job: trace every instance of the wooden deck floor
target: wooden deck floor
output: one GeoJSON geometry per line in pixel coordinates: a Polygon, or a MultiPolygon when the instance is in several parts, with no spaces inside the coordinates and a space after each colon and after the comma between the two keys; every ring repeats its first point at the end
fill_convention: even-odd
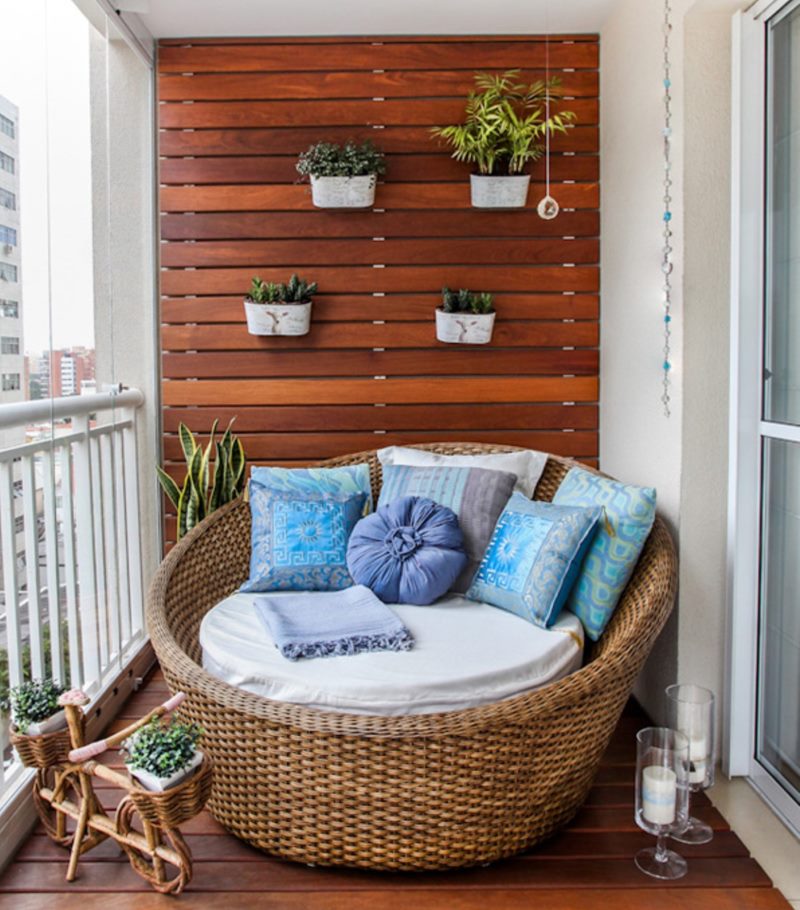
{"type": "MultiPolygon", "coordinates": [[[[178,901],[190,908],[267,908],[271,910],[438,910],[527,910],[533,906],[550,910],[776,910],[790,907],[726,822],[702,794],[695,802],[695,814],[711,824],[716,833],[712,843],[699,847],[678,847],[689,862],[689,873],[679,883],[663,884],[646,878],[634,867],[632,855],[654,840],[636,827],[632,817],[634,734],[647,720],[634,705],[622,718],[587,803],[567,829],[533,852],[483,868],[444,873],[390,874],[311,868],[269,858],[232,837],[206,812],[183,827],[195,860],[193,881],[178,901]]],[[[37,829],[28,839],[0,879],[0,906],[22,910],[91,910],[112,907],[116,910],[148,910],[176,905],[174,899],[154,894],[132,870],[115,845],[105,841],[82,861],[75,883],[64,882],[67,854],[37,829]]],[[[168,691],[160,671],[153,672],[142,689],[130,698],[111,728],[119,728],[163,701],[168,691]]],[[[101,791],[104,806],[114,806],[120,793],[110,788],[101,791]]],[[[115,753],[107,753],[107,761],[116,764],[115,753]]]]}

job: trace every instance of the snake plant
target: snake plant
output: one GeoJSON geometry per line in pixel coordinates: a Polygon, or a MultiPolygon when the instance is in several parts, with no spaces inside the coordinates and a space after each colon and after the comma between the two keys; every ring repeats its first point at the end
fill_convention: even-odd
{"type": "Polygon", "coordinates": [[[542,157],[547,133],[565,133],[567,128],[575,119],[575,112],[563,111],[547,116],[548,105],[560,97],[560,80],[553,78],[546,83],[541,80],[528,85],[518,82],[519,70],[511,70],[501,74],[476,73],[475,78],[476,90],[469,93],[463,123],[445,127],[432,127],[433,134],[448,143],[453,149],[452,157],[476,166],[481,175],[519,175],[528,163],[542,157]]]}
{"type": "Polygon", "coordinates": [[[208,444],[203,448],[194,435],[182,422],[179,426],[179,437],[187,468],[187,472],[181,487],[160,465],[156,467],[159,483],[177,511],[179,539],[212,512],[241,495],[244,488],[246,459],[240,438],[232,434],[232,420],[219,441],[214,443],[218,422],[214,420],[208,444]],[[215,454],[212,480],[210,463],[212,450],[215,454]]]}

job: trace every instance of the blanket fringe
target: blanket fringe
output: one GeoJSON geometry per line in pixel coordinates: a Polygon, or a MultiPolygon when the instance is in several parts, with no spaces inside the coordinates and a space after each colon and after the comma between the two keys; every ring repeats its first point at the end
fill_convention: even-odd
{"type": "Polygon", "coordinates": [[[370,635],[355,635],[333,640],[310,643],[297,643],[289,642],[281,647],[282,656],[294,661],[303,658],[325,657],[351,655],[362,652],[383,650],[398,651],[409,651],[413,646],[414,640],[407,628],[402,631],[388,635],[384,634],[370,635]]]}

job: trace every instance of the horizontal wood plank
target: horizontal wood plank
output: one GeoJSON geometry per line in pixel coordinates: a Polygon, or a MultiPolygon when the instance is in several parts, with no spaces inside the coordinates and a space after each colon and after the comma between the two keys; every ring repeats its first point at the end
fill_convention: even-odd
{"type": "MultiPolygon", "coordinates": [[[[292,211],[313,210],[310,188],[299,185],[217,185],[193,187],[177,186],[162,187],[160,193],[160,207],[163,212],[242,211],[292,211]]],[[[469,182],[461,184],[379,183],[376,196],[376,207],[388,209],[452,209],[471,208],[469,182]]],[[[590,183],[582,184],[560,184],[558,189],[559,203],[566,208],[597,208],[599,201],[599,185],[590,183]]],[[[545,194],[547,188],[542,184],[532,184],[528,198],[530,206],[534,207],[545,194]]]]}
{"type": "MultiPolygon", "coordinates": [[[[165,158],[159,164],[159,180],[161,184],[204,184],[295,183],[298,179],[296,156],[226,156],[191,158],[165,158]]],[[[439,154],[389,155],[386,160],[387,178],[399,182],[462,182],[468,179],[468,168],[448,155],[439,154]]],[[[551,156],[550,166],[551,181],[558,183],[563,181],[596,182],[599,178],[599,158],[593,155],[562,155],[551,156]]],[[[546,162],[542,159],[532,165],[531,171],[533,180],[541,182],[545,179],[546,162]]]]}
{"type": "MultiPolygon", "coordinates": [[[[303,99],[408,98],[444,96],[457,96],[462,99],[474,86],[474,74],[470,70],[426,70],[367,72],[353,72],[347,71],[218,73],[185,75],[163,74],[158,77],[158,96],[161,101],[180,101],[189,100],[228,101],[270,99],[299,100],[303,99]]],[[[550,73],[560,79],[560,91],[564,97],[597,97],[599,90],[599,73],[591,70],[563,70],[550,73]]],[[[524,68],[519,73],[519,81],[530,83],[547,78],[547,70],[524,68]]]]}
{"type": "Polygon", "coordinates": [[[405,265],[423,262],[427,264],[486,263],[492,265],[532,265],[570,262],[583,264],[599,262],[599,239],[529,239],[496,247],[488,245],[484,239],[458,239],[443,245],[440,238],[422,239],[395,239],[351,239],[317,240],[311,244],[302,239],[278,240],[201,241],[190,243],[163,245],[161,252],[161,265],[169,268],[196,267],[358,265],[369,264],[405,265]]]}
{"type": "MultiPolygon", "coordinates": [[[[599,269],[593,266],[566,267],[562,266],[520,267],[511,269],[495,266],[468,266],[457,264],[432,266],[342,267],[314,267],[313,278],[324,293],[348,293],[430,292],[438,294],[443,286],[498,292],[505,291],[551,292],[555,291],[594,292],[599,291],[599,269]]],[[[293,267],[289,265],[280,269],[255,266],[248,268],[212,268],[193,270],[164,270],[161,275],[161,291],[166,296],[240,294],[247,292],[254,272],[267,281],[285,281],[293,267]]]]}
{"type": "MultiPolygon", "coordinates": [[[[314,127],[293,127],[289,128],[258,128],[187,130],[162,130],[159,134],[159,151],[161,156],[172,157],[218,155],[298,155],[313,143],[320,140],[319,130],[314,127]]],[[[324,129],[327,141],[344,142],[348,140],[380,142],[380,146],[385,153],[433,153],[437,146],[428,127],[418,126],[386,126],[379,131],[369,126],[336,126],[324,129]]],[[[597,153],[599,149],[599,130],[597,126],[576,124],[564,134],[556,133],[551,141],[551,152],[597,153]]]]}
{"type": "MultiPolygon", "coordinates": [[[[274,432],[311,432],[322,426],[339,431],[396,431],[435,432],[446,426],[452,431],[476,432],[478,427],[484,430],[597,429],[599,409],[593,404],[564,407],[560,404],[492,404],[440,404],[435,409],[425,405],[389,405],[377,408],[373,405],[326,405],[243,407],[166,407],[163,412],[164,431],[175,434],[181,421],[200,434],[209,432],[215,418],[223,427],[235,418],[235,428],[238,433],[263,432],[266,426],[274,432]]],[[[384,440],[372,439],[373,444],[384,445],[384,440]]]]}
{"type": "MultiPolygon", "coordinates": [[[[315,349],[319,351],[372,348],[415,348],[426,347],[450,351],[460,346],[436,341],[433,318],[424,323],[321,323],[312,327],[308,335],[293,337],[250,335],[243,321],[237,324],[197,325],[164,325],[161,331],[163,351],[200,351],[223,350],[235,351],[315,349]]],[[[491,344],[483,348],[520,347],[595,347],[598,341],[599,327],[597,322],[511,322],[497,321],[491,344]]],[[[419,372],[425,369],[421,359],[419,372]]]]}
{"type": "MultiPolygon", "coordinates": [[[[428,294],[392,294],[384,296],[338,294],[319,294],[314,296],[314,322],[372,321],[379,320],[397,322],[430,320],[434,309],[440,302],[438,298],[428,294]]],[[[495,296],[495,305],[504,320],[539,319],[543,320],[562,319],[593,320],[599,317],[599,296],[590,294],[514,294],[502,293],[495,296]]],[[[164,324],[237,322],[242,319],[242,296],[230,296],[175,298],[163,298],[161,304],[161,320],[164,324]]],[[[480,356],[480,349],[474,349],[471,353],[480,356]]]]}
{"type": "Polygon", "coordinates": [[[595,42],[570,43],[531,41],[525,43],[484,40],[472,40],[464,42],[390,43],[383,42],[368,44],[340,42],[334,45],[318,45],[311,52],[303,54],[293,45],[271,44],[267,54],[262,47],[251,45],[231,45],[161,46],[157,70],[161,73],[200,73],[302,71],[410,70],[508,68],[518,66],[523,59],[528,67],[543,67],[547,59],[551,68],[597,69],[599,60],[598,46],[595,42]]]}
{"type": "Polygon", "coordinates": [[[484,378],[465,378],[455,382],[437,377],[372,380],[365,379],[317,380],[230,380],[166,381],[161,385],[164,405],[230,405],[367,404],[381,403],[390,404],[488,403],[597,401],[598,383],[596,377],[546,377],[488,380],[484,378]]]}
{"type": "Polygon", "coordinates": [[[590,210],[562,212],[556,220],[543,221],[534,209],[516,210],[511,218],[507,213],[469,209],[459,212],[457,218],[449,211],[431,210],[422,219],[416,211],[350,212],[343,214],[323,210],[295,212],[235,212],[162,214],[160,219],[161,237],[165,240],[206,240],[221,239],[370,237],[481,237],[487,239],[562,236],[591,237],[598,236],[600,227],[599,212],[590,210]]]}
{"type": "MultiPolygon", "coordinates": [[[[159,126],[164,129],[210,129],[313,126],[434,126],[460,122],[464,115],[464,99],[414,99],[325,100],[262,100],[217,102],[195,101],[191,104],[177,103],[161,103],[158,107],[159,126]]],[[[584,124],[598,123],[599,109],[597,100],[583,98],[560,102],[554,105],[554,113],[568,110],[575,114],[575,121],[584,124]]]]}

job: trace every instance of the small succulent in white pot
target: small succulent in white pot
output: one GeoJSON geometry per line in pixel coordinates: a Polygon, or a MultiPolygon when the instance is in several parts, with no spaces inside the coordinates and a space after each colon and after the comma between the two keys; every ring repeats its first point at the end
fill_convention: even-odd
{"type": "Polygon", "coordinates": [[[385,173],[385,160],[382,152],[368,140],[360,144],[350,141],[341,146],[335,143],[319,142],[310,146],[308,150],[300,155],[296,167],[301,176],[310,180],[312,191],[312,203],[318,208],[367,208],[374,205],[377,177],[385,173]]]}
{"type": "Polygon", "coordinates": [[[59,698],[66,689],[53,679],[33,679],[22,683],[21,685],[10,690],[9,699],[13,723],[16,731],[24,735],[41,735],[63,729],[66,725],[65,714],[59,703],[59,698]]]}
{"type": "Polygon", "coordinates": [[[493,296],[488,292],[474,293],[464,288],[456,292],[446,287],[442,289],[442,306],[436,310],[436,324],[437,340],[447,343],[485,344],[491,341],[495,316],[493,296]]]}
{"type": "Polygon", "coordinates": [[[317,289],[317,284],[313,282],[309,283],[294,273],[285,285],[262,281],[258,275],[253,278],[250,289],[244,301],[248,330],[250,334],[264,336],[300,336],[308,333],[310,326],[312,303],[312,298],[317,289]]]}
{"type": "Polygon", "coordinates": [[[203,763],[203,753],[196,747],[204,731],[196,723],[186,724],[174,718],[169,723],[162,723],[155,717],[151,722],[124,742],[125,763],[131,775],[148,790],[161,792],[177,785],[186,779],[203,763]]]}

